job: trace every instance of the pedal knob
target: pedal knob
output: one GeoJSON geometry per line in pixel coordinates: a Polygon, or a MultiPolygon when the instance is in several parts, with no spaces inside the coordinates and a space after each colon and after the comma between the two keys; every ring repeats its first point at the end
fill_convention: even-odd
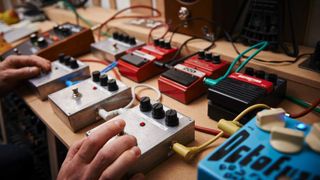
{"type": "Polygon", "coordinates": [[[165,41],[164,43],[165,49],[171,49],[171,45],[169,41],[165,41]]]}
{"type": "Polygon", "coordinates": [[[178,125],[179,123],[179,119],[177,115],[177,112],[175,110],[169,109],[171,110],[166,111],[165,116],[165,124],[168,126],[173,127],[178,125]]]}
{"type": "Polygon", "coordinates": [[[30,35],[30,39],[31,43],[36,43],[38,38],[37,34],[35,33],[34,33],[30,35]]]}
{"type": "Polygon", "coordinates": [[[43,37],[39,37],[37,40],[38,45],[40,48],[44,48],[47,47],[48,44],[45,38],[43,37]]]}
{"type": "Polygon", "coordinates": [[[164,49],[165,45],[164,39],[159,39],[159,45],[162,49],[163,47],[164,49]]]}
{"type": "Polygon", "coordinates": [[[79,65],[76,59],[72,57],[70,60],[70,66],[72,69],[76,69],[80,66],[79,65]]]}
{"type": "Polygon", "coordinates": [[[114,40],[115,38],[117,40],[119,37],[119,33],[115,32],[112,34],[114,40]]]}
{"type": "Polygon", "coordinates": [[[130,36],[126,35],[124,36],[124,40],[123,40],[125,43],[129,43],[130,39],[130,36]]]}
{"type": "Polygon", "coordinates": [[[205,51],[203,50],[199,50],[198,53],[200,59],[205,59],[205,51]]]}
{"type": "Polygon", "coordinates": [[[65,54],[64,53],[60,53],[58,56],[58,59],[60,63],[64,63],[65,59],[65,54]]]}
{"type": "Polygon", "coordinates": [[[61,30],[62,35],[64,36],[68,36],[72,34],[71,29],[66,27],[63,27],[61,30]]]}
{"type": "Polygon", "coordinates": [[[206,61],[211,61],[212,59],[212,53],[208,51],[206,52],[205,53],[205,57],[206,61]]]}
{"type": "Polygon", "coordinates": [[[123,41],[124,39],[124,35],[123,34],[119,34],[118,37],[117,41],[118,40],[119,41],[123,41]]]}
{"type": "Polygon", "coordinates": [[[265,72],[261,70],[257,70],[259,71],[256,71],[256,77],[257,77],[261,79],[265,79],[265,72]]]}
{"type": "Polygon", "coordinates": [[[275,85],[277,84],[278,76],[275,74],[269,74],[267,80],[271,82],[275,85]]]}
{"type": "Polygon", "coordinates": [[[215,64],[220,64],[221,62],[220,54],[213,54],[212,59],[213,59],[212,63],[215,64]]]}
{"type": "Polygon", "coordinates": [[[64,60],[65,65],[70,65],[71,56],[66,56],[65,55],[64,60]]]}
{"type": "Polygon", "coordinates": [[[245,74],[252,76],[254,76],[254,69],[250,67],[247,67],[245,70],[245,74]]]}
{"type": "Polygon", "coordinates": [[[108,78],[107,74],[104,74],[99,77],[100,81],[100,85],[103,86],[108,86],[108,78]]]}
{"type": "Polygon", "coordinates": [[[141,112],[147,112],[151,111],[152,107],[151,103],[150,102],[150,98],[145,96],[141,98],[140,101],[140,105],[139,107],[141,112]]]}
{"type": "Polygon", "coordinates": [[[155,119],[160,119],[164,118],[165,114],[164,110],[163,109],[163,105],[160,103],[155,103],[152,107],[152,117],[155,119]]]}
{"type": "Polygon", "coordinates": [[[111,91],[117,91],[119,88],[115,79],[111,79],[109,80],[108,81],[108,90],[111,91]]]}
{"type": "Polygon", "coordinates": [[[100,71],[93,71],[92,74],[92,80],[95,82],[99,82],[100,80],[100,71]]]}
{"type": "Polygon", "coordinates": [[[159,39],[154,39],[153,42],[155,46],[159,46],[160,44],[159,39]]]}
{"type": "Polygon", "coordinates": [[[130,37],[129,42],[130,45],[136,45],[136,41],[135,37],[130,37]]]}

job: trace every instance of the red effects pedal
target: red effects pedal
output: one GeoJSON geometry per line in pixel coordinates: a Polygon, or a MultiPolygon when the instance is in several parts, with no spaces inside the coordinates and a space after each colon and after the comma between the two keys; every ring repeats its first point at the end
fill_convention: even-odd
{"type": "Polygon", "coordinates": [[[209,52],[200,51],[197,55],[193,56],[182,63],[184,64],[177,64],[171,69],[161,74],[161,75],[158,81],[158,85],[161,92],[172,98],[177,100],[185,104],[188,104],[192,101],[205,93],[207,89],[203,83],[203,79],[206,77],[218,78],[225,73],[229,65],[227,62],[220,59],[220,55],[215,54],[213,55],[209,52]]]}
{"type": "Polygon", "coordinates": [[[164,71],[164,68],[158,67],[154,64],[155,61],[166,62],[170,61],[177,51],[177,48],[171,47],[170,43],[166,42],[162,39],[158,40],[155,40],[155,42],[138,48],[128,50],[126,54],[120,57],[118,61],[118,67],[121,74],[126,77],[136,82],[142,82],[149,79],[158,74],[164,71]]]}

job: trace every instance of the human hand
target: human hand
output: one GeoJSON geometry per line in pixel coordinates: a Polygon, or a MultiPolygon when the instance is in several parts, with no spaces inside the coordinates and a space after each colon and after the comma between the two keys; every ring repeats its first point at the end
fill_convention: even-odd
{"type": "Polygon", "coordinates": [[[28,56],[20,55],[22,56],[13,55],[8,57],[2,62],[0,62],[0,95],[4,94],[4,93],[9,91],[22,81],[36,76],[40,74],[41,71],[45,72],[49,72],[51,69],[51,65],[50,61],[47,60],[35,55],[28,56]]]}
{"type": "MultiPolygon", "coordinates": [[[[128,170],[136,161],[140,157],[141,153],[140,149],[135,145],[137,144],[136,139],[132,136],[126,135],[120,136],[113,140],[108,142],[111,138],[122,132],[125,126],[125,122],[122,120],[112,120],[105,123],[98,128],[91,132],[89,136],[71,146],[58,175],[58,180],[73,179],[122,179],[128,170]]],[[[134,179],[142,179],[145,177],[141,174],[137,174],[131,178],[134,179]]]]}

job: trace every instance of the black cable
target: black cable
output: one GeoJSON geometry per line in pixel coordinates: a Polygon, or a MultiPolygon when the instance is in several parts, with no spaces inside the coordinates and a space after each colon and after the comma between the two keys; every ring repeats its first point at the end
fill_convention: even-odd
{"type": "MultiPolygon", "coordinates": [[[[254,60],[265,63],[279,64],[284,63],[293,63],[291,64],[295,63],[301,59],[302,57],[306,56],[310,56],[313,54],[311,53],[305,53],[298,55],[295,59],[291,60],[284,60],[278,61],[266,60],[258,58],[253,58],[253,60],[254,60]]],[[[228,41],[230,41],[232,46],[237,54],[239,55],[240,53],[238,49],[234,43],[234,42],[231,36],[226,31],[225,34],[226,36],[228,41]]],[[[249,57],[244,55],[243,58],[247,58],[249,57]]]]}

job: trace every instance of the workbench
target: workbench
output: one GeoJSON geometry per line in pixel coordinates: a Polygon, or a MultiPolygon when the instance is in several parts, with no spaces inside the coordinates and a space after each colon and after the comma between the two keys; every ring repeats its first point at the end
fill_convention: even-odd
{"type": "MultiPolygon", "coordinates": [[[[47,126],[52,178],[55,179],[58,171],[55,141],[55,136],[68,148],[77,141],[85,137],[85,132],[101,123],[101,121],[77,132],[73,133],[57,116],[53,111],[48,101],[41,101],[29,88],[22,87],[17,90],[31,109],[43,122],[47,126]]],[[[288,94],[298,97],[310,102],[319,97],[320,93],[320,74],[305,70],[297,67],[302,60],[298,63],[286,65],[275,65],[251,61],[249,66],[258,69],[262,69],[268,72],[276,73],[280,76],[288,80],[288,94]]],[[[184,161],[181,157],[174,155],[146,174],[147,179],[196,179],[197,175],[197,163],[216,147],[220,145],[225,139],[221,138],[190,162],[184,161]]],[[[212,128],[216,128],[216,121],[210,119],[207,115],[207,100],[205,95],[194,101],[190,105],[185,105],[163,94],[161,102],[165,105],[170,107],[190,117],[195,120],[196,125],[212,128]]],[[[43,31],[50,29],[56,23],[70,22],[75,22],[74,16],[70,11],[57,9],[50,7],[45,10],[50,18],[55,22],[47,22],[39,23],[39,28],[43,31]]],[[[148,29],[125,24],[125,20],[111,21],[110,26],[119,28],[131,35],[135,35],[138,39],[147,40],[148,29]]],[[[78,11],[84,16],[95,23],[99,23],[111,16],[114,11],[108,11],[101,8],[94,7],[78,11]]],[[[223,59],[230,61],[237,56],[230,43],[224,40],[219,40],[216,44],[212,51],[221,54],[223,59]]],[[[288,113],[302,111],[304,108],[285,100],[278,106],[284,108],[288,113]]],[[[276,60],[293,59],[284,55],[270,52],[264,52],[259,55],[260,58],[276,60]]],[[[195,141],[188,146],[197,145],[203,143],[213,136],[199,132],[195,132],[195,141]]],[[[189,45],[183,53],[186,54],[207,46],[206,42],[195,41],[189,45]]],[[[320,120],[320,114],[311,113],[299,119],[304,122],[311,123],[320,120]]],[[[173,39],[174,45],[177,46],[190,37],[185,35],[177,34],[173,39]]],[[[146,96],[155,97],[152,91],[139,89],[138,96],[146,96]]],[[[105,67],[100,64],[92,63],[88,63],[91,71],[100,70],[105,67]]],[[[158,75],[144,83],[157,87],[157,83],[158,75]]],[[[121,81],[130,86],[136,85],[136,83],[122,76],[121,81]]],[[[310,52],[314,52],[312,48],[301,47],[301,51],[305,53],[310,52]]],[[[78,58],[96,59],[91,53],[78,58]]],[[[244,45],[237,44],[240,51],[245,49],[244,45]]]]}

